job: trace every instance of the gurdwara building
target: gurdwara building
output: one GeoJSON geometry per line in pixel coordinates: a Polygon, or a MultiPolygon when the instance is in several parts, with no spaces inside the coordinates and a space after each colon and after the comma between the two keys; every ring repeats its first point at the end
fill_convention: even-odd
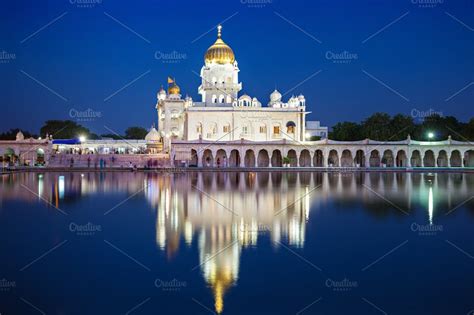
{"type": "Polygon", "coordinates": [[[233,51],[224,41],[222,37],[222,26],[218,25],[217,40],[207,50],[204,56],[204,64],[200,72],[202,82],[197,91],[201,96],[201,101],[195,101],[190,97],[183,98],[179,87],[174,79],[168,81],[169,85],[167,93],[163,88],[158,92],[156,108],[158,113],[158,121],[159,131],[164,140],[165,150],[169,149],[173,140],[184,140],[191,141],[199,139],[224,142],[244,139],[252,141],[269,141],[286,139],[296,141],[302,141],[312,136],[327,136],[327,127],[320,127],[307,132],[305,128],[306,117],[309,113],[306,108],[306,101],[304,95],[292,96],[284,103],[282,94],[275,89],[270,95],[269,102],[264,105],[255,97],[240,93],[243,86],[239,79],[239,67],[233,51]]]}

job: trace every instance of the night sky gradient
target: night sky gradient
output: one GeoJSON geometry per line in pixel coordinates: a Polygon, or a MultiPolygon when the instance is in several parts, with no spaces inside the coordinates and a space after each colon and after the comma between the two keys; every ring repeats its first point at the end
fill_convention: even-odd
{"type": "Polygon", "coordinates": [[[416,0],[400,1],[265,1],[263,6],[254,7],[245,0],[221,1],[104,1],[87,8],[81,7],[74,1],[1,1],[0,14],[0,52],[15,54],[15,59],[0,60],[0,132],[17,127],[37,133],[45,119],[71,119],[69,111],[91,109],[103,115],[89,122],[79,122],[98,134],[109,133],[105,126],[121,134],[126,127],[135,125],[147,127],[156,122],[156,93],[161,85],[166,85],[167,76],[175,77],[183,92],[200,101],[197,89],[201,81],[198,76],[206,49],[216,40],[216,30],[210,30],[223,20],[223,39],[234,49],[239,66],[243,92],[257,97],[265,107],[275,86],[283,93],[292,90],[283,100],[300,93],[305,95],[311,119],[321,120],[323,125],[331,126],[340,121],[359,121],[377,111],[410,115],[415,110],[424,111],[433,110],[466,121],[473,116],[474,83],[474,0],[440,1],[432,7],[421,6],[416,0]],[[358,55],[348,63],[336,63],[326,58],[327,52],[340,53],[345,52],[358,55]],[[174,53],[186,55],[174,63],[167,63],[155,58],[155,52],[174,53]],[[56,21],[38,32],[37,31],[60,16],[56,21]],[[143,74],[143,76],[127,87],[123,87],[143,74]],[[104,99],[123,89],[105,102],[104,99]]]}

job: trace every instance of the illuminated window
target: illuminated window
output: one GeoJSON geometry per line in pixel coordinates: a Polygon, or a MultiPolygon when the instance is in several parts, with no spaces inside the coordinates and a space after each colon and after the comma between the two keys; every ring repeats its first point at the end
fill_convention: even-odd
{"type": "Polygon", "coordinates": [[[293,121],[289,121],[286,125],[287,129],[287,133],[290,134],[294,134],[295,132],[296,125],[293,121]]]}
{"type": "Polygon", "coordinates": [[[229,133],[230,131],[230,125],[226,125],[224,126],[223,127],[223,132],[225,133],[229,133]]]}
{"type": "Polygon", "coordinates": [[[278,126],[274,126],[273,129],[273,133],[276,134],[280,134],[280,127],[278,126]]]}

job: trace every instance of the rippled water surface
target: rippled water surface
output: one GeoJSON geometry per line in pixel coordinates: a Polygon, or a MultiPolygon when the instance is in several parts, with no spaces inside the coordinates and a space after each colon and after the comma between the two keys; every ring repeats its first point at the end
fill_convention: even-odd
{"type": "Polygon", "coordinates": [[[195,172],[170,174],[121,172],[99,173],[66,172],[6,174],[0,180],[0,314],[9,314],[364,314],[470,314],[474,314],[474,174],[337,173],[195,172]]]}

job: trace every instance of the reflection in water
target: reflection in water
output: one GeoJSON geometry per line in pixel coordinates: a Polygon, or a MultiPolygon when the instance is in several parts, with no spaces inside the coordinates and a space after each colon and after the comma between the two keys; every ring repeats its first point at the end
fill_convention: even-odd
{"type": "Polygon", "coordinates": [[[310,172],[294,173],[269,173],[195,172],[172,174],[119,172],[103,173],[64,173],[55,172],[46,174],[22,173],[0,177],[0,205],[9,200],[23,200],[29,202],[42,202],[46,200],[59,208],[63,203],[74,202],[87,195],[122,192],[144,196],[156,214],[156,245],[170,257],[177,255],[182,239],[188,247],[196,241],[199,251],[199,267],[214,296],[216,313],[221,313],[224,308],[224,295],[238,281],[241,252],[250,246],[256,246],[260,237],[268,237],[276,248],[282,241],[295,248],[301,248],[305,245],[306,226],[312,209],[312,216],[330,202],[341,205],[347,212],[361,205],[369,215],[379,219],[405,215],[397,207],[409,213],[420,207],[424,212],[426,220],[433,225],[434,208],[448,210],[468,199],[474,185],[474,175],[460,174],[382,173],[314,173],[310,172]]]}
{"type": "Polygon", "coordinates": [[[428,204],[429,222],[431,226],[434,223],[432,222],[433,218],[433,189],[430,185],[429,190],[429,200],[428,204]]]}

